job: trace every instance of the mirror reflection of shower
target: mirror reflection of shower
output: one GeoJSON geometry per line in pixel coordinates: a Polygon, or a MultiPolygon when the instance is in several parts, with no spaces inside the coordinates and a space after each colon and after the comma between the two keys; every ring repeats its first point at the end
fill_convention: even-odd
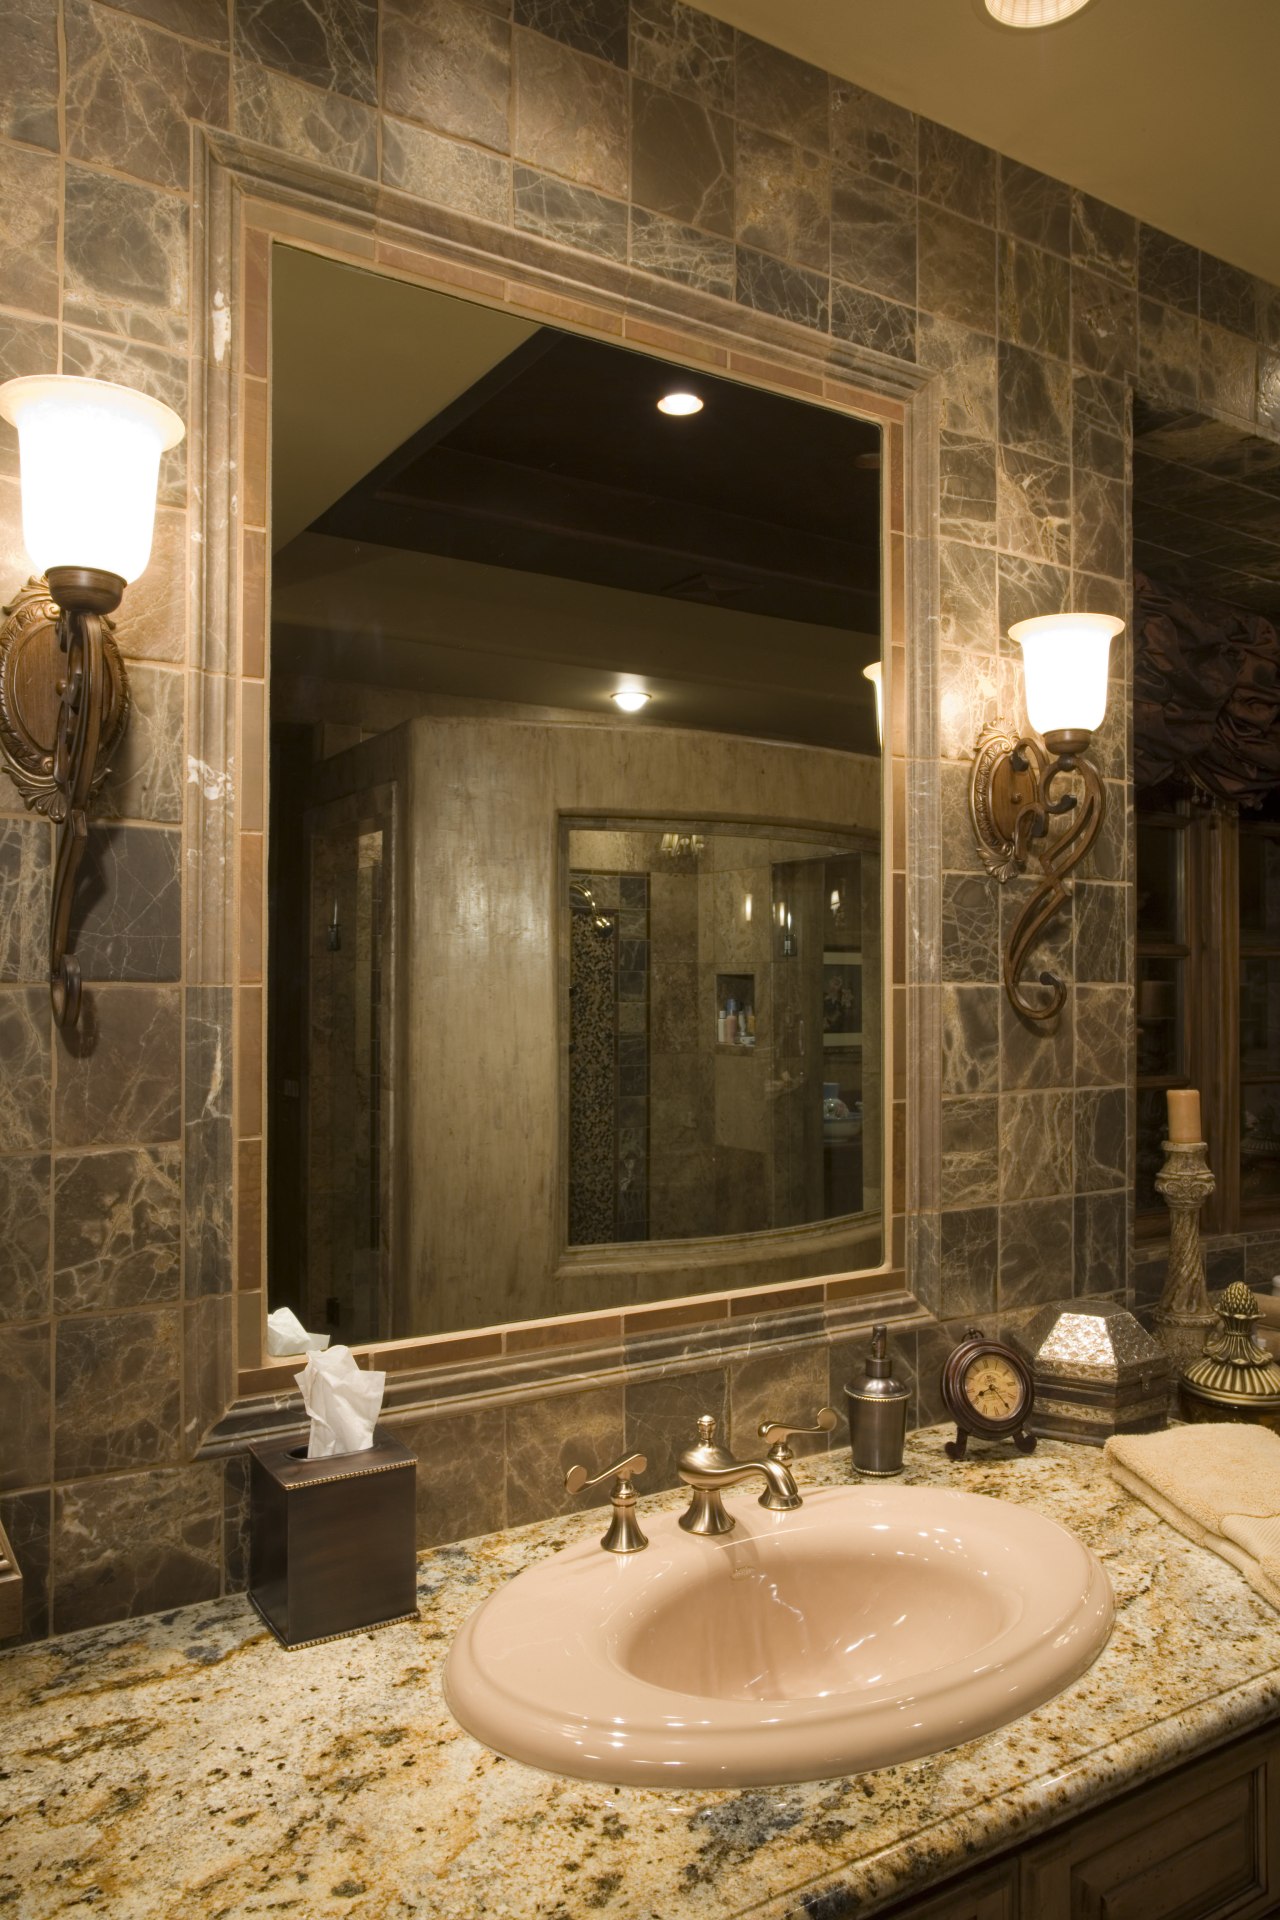
{"type": "Polygon", "coordinates": [[[880,859],[873,841],[848,834],[810,835],[711,823],[692,833],[663,822],[619,827],[574,826],[568,834],[568,966],[569,1242],[579,1246],[756,1232],[859,1215],[879,1209],[881,1178],[879,1128],[863,1119],[880,1111],[879,1013],[863,1001],[878,996],[880,859]]]}

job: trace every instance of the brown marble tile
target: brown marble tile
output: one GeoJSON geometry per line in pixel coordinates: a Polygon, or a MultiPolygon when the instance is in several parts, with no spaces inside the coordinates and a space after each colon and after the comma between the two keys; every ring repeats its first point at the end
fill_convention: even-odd
{"type": "Polygon", "coordinates": [[[6,983],[44,981],[47,977],[47,952],[52,856],[52,828],[43,817],[27,815],[0,819],[0,980],[6,983]]]}
{"type": "Polygon", "coordinates": [[[177,1299],[180,1287],[180,1227],[181,1161],[177,1145],[58,1157],[54,1187],[53,1298],[58,1314],[150,1305],[177,1299]]]}
{"type": "Polygon", "coordinates": [[[177,980],[181,970],[181,835],[168,829],[97,824],[91,829],[89,847],[77,896],[74,947],[85,980],[177,980]]]}
{"type": "Polygon", "coordinates": [[[912,196],[871,176],[839,166],[834,175],[832,205],[831,256],[833,274],[840,280],[910,306],[916,304],[917,276],[915,209],[912,196]]]}
{"type": "MultiPolygon", "coordinates": [[[[144,658],[181,664],[186,655],[187,519],[184,511],[164,507],[157,512],[150,561],[144,573],[131,584],[116,629],[117,644],[128,660],[144,658]]],[[[138,723],[135,713],[130,727],[138,723]]]]}
{"type": "Polygon", "coordinates": [[[923,312],[939,315],[980,333],[995,334],[997,311],[997,241],[994,231],[945,209],[922,202],[918,213],[918,304],[923,312]]]}
{"type": "Polygon", "coordinates": [[[0,137],[57,151],[59,144],[58,113],[59,70],[58,7],[54,0],[10,0],[0,14],[0,69],[6,77],[0,108],[0,137]]]}
{"type": "Polygon", "coordinates": [[[1129,391],[1123,383],[1093,373],[1074,371],[1073,376],[1073,459],[1076,465],[1115,479],[1126,479],[1130,425],[1129,391]]]}
{"type": "Polygon", "coordinates": [[[46,1319],[51,1311],[50,1263],[50,1190],[51,1162],[48,1155],[0,1157],[0,1242],[6,1253],[0,1273],[0,1323],[46,1319]]]}
{"type": "Polygon", "coordinates": [[[997,524],[1000,547],[1061,566],[1071,563],[1071,467],[1065,462],[1042,459],[1034,455],[1003,447],[999,450],[997,482],[997,524]]]}
{"type": "Polygon", "coordinates": [[[1118,379],[1131,375],[1136,365],[1137,328],[1136,297],[1132,289],[1073,263],[1071,274],[1072,306],[1072,357],[1077,366],[1118,379]]]}
{"type": "Polygon", "coordinates": [[[234,130],[248,139],[314,160],[355,176],[373,180],[377,174],[377,110],[343,94],[321,92],[274,69],[238,59],[234,65],[234,130]]]}
{"type": "Polygon", "coordinates": [[[984,871],[976,847],[969,808],[970,766],[961,761],[945,761],[940,764],[940,832],[942,864],[945,871],[978,873],[984,871]]]}
{"type": "Polygon", "coordinates": [[[504,1440],[504,1413],[501,1407],[456,1413],[439,1413],[425,1419],[394,1425],[393,1432],[417,1454],[417,1545],[419,1550],[499,1529],[507,1525],[504,1440]]]}
{"type": "Polygon", "coordinates": [[[1008,236],[1001,236],[999,246],[999,325],[1002,339],[1024,348],[1065,360],[1070,352],[1070,269],[1068,263],[1050,252],[1008,236]]]}
{"type": "Polygon", "coordinates": [[[58,1486],[54,1496],[53,1559],[55,1574],[54,1631],[59,1633],[215,1598],[221,1586],[222,1462],[214,1461],[192,1464],[179,1471],[147,1471],[58,1486]]]}
{"type": "Polygon", "coordinates": [[[996,457],[994,449],[984,442],[943,432],[940,439],[939,458],[940,510],[939,531],[943,538],[978,545],[993,545],[996,537],[996,457]]]}
{"type": "Polygon", "coordinates": [[[59,1042],[59,1066],[55,1102],[55,1130],[61,1148],[133,1142],[164,1142],[178,1137],[179,1097],[180,991],[172,986],[130,985],[86,990],[80,1026],[70,1040],[65,1032],[59,1042]]]}
{"type": "Polygon", "coordinates": [[[510,207],[511,188],[510,165],[504,156],[434,133],[426,129],[385,116],[382,123],[382,179],[387,185],[411,194],[416,198],[497,223],[505,223],[510,207]]]}
{"type": "Polygon", "coordinates": [[[229,1594],[246,1591],[249,1583],[249,1528],[250,1524],[249,1459],[246,1453],[226,1459],[223,1489],[222,1560],[223,1593],[229,1594]]]}
{"type": "Polygon", "coordinates": [[[998,927],[998,898],[993,881],[966,874],[944,874],[942,890],[941,953],[943,980],[972,983],[993,982],[999,978],[998,927]]]}
{"type": "Polygon", "coordinates": [[[944,1208],[960,1208],[995,1202],[998,1188],[998,1153],[997,1142],[998,1102],[994,1096],[975,1098],[945,1099],[941,1107],[941,1201],[944,1208]]]}
{"type": "Polygon", "coordinates": [[[1072,189],[1065,184],[1001,155],[998,161],[998,222],[1001,230],[1037,248],[1046,248],[1059,255],[1068,255],[1071,247],[1072,213],[1072,189]]]}
{"type": "Polygon", "coordinates": [[[914,191],[917,177],[917,137],[915,114],[842,78],[832,78],[830,93],[831,138],[832,159],[840,166],[850,168],[893,186],[914,191]]]}
{"type": "Polygon", "coordinates": [[[47,987],[0,987],[0,1152],[8,1154],[46,1147],[50,1144],[50,1097],[52,1020],[47,987]]]}
{"type": "Polygon", "coordinates": [[[1086,470],[1076,474],[1072,515],[1073,530],[1072,561],[1076,570],[1115,579],[1123,578],[1126,572],[1126,542],[1128,530],[1127,491],[1123,481],[1104,477],[1086,470]]]}
{"type": "Polygon", "coordinates": [[[1114,1190],[1128,1186],[1127,1113],[1127,1090],[1122,1088],[1080,1090],[1075,1097],[1075,1186],[1077,1193],[1114,1190]]]}
{"type": "Polygon", "coordinates": [[[184,1128],[186,1272],[185,1281],[187,1297],[225,1293],[231,1284],[232,1093],[230,1048],[232,989],[216,987],[188,988],[186,998],[186,1056],[184,1128]]]}
{"type": "Polygon", "coordinates": [[[160,1308],[68,1318],[59,1321],[54,1396],[54,1477],[58,1480],[162,1463],[176,1457],[179,1441],[179,1317],[177,1308],[160,1308]]]}
{"type": "Polygon", "coordinates": [[[1124,1192],[1079,1195],[1074,1202],[1074,1293],[1076,1297],[1110,1291],[1126,1285],[1128,1242],[1128,1199],[1124,1192]]]}
{"type": "Polygon", "coordinates": [[[639,207],[631,208],[630,243],[631,264],[638,269],[726,299],[733,298],[736,266],[735,250],[732,241],[715,237],[639,207]]]}
{"type": "Polygon", "coordinates": [[[231,1367],[236,1303],[228,1292],[221,1295],[187,1300],[181,1310],[182,1354],[180,1368],[181,1396],[181,1444],[185,1458],[191,1458],[223,1415],[233,1394],[231,1367]]]}
{"type": "Polygon", "coordinates": [[[1269,350],[1259,349],[1257,364],[1256,418],[1259,428],[1273,436],[1280,437],[1280,354],[1269,350]]]}
{"type": "Polygon", "coordinates": [[[971,763],[975,743],[982,727],[995,717],[1001,707],[999,663],[993,656],[975,651],[946,649],[940,657],[939,690],[939,747],[944,758],[971,763]]]}
{"type": "Polygon", "coordinates": [[[1203,321],[1253,339],[1256,333],[1255,282],[1253,276],[1236,266],[1207,253],[1200,255],[1200,316],[1203,321]]]}
{"type": "Polygon", "coordinates": [[[1202,321],[1200,328],[1200,375],[1199,390],[1201,407],[1246,420],[1252,420],[1256,397],[1257,351],[1252,341],[1214,325],[1202,321]]]}
{"type": "Polygon", "coordinates": [[[831,178],[828,158],[750,127],[737,130],[736,236],[740,242],[764,252],[822,270],[828,268],[831,240],[831,178]]]}
{"type": "Polygon", "coordinates": [[[970,1208],[944,1210],[941,1216],[941,1253],[940,1260],[941,1312],[946,1316],[982,1315],[994,1309],[999,1248],[999,1209],[993,1205],[970,1208]]]}
{"type": "Polygon", "coordinates": [[[1127,978],[1128,964],[1126,934],[1127,889],[1093,880],[1077,881],[1073,898],[1075,921],[1075,978],[1082,983],[1121,983],[1127,978]]]}
{"type": "Polygon", "coordinates": [[[88,0],[65,0],[64,11],[68,74],[66,116],[69,158],[93,162],[108,154],[119,170],[162,186],[186,188],[189,177],[189,125],[192,120],[225,127],[228,120],[228,62],[225,55],[176,38],[88,0]]]}
{"type": "Polygon", "coordinates": [[[184,674],[136,663],[130,671],[131,709],[128,729],[116,754],[96,808],[100,820],[127,819],[176,824],[182,820],[185,769],[184,730],[186,685],[184,674]]]}
{"type": "MultiPolygon", "coordinates": [[[[732,119],[690,99],[637,80],[632,87],[632,125],[631,198],[637,204],[696,228],[726,236],[734,232],[734,136],[732,119]]],[[[754,178],[745,178],[742,187],[750,201],[755,190],[754,178]]],[[[747,162],[747,152],[739,143],[739,162],[747,162]]]]}
{"type": "MultiPolygon", "coordinates": [[[[757,1428],[766,1420],[810,1425],[826,1402],[829,1391],[829,1365],[824,1344],[788,1347],[763,1345],[760,1351],[730,1364],[727,1445],[741,1459],[759,1459],[768,1444],[761,1440],[757,1428]]],[[[791,1443],[798,1458],[829,1450],[826,1434],[808,1438],[799,1436],[791,1443]]],[[[726,1440],[723,1428],[716,1437],[726,1440]]]]}
{"type": "Polygon", "coordinates": [[[944,1095],[971,1095],[993,1093],[997,1090],[999,1067],[999,996],[1003,989],[988,985],[949,985],[942,988],[943,1051],[942,1088],[944,1095]]]}
{"type": "Polygon", "coordinates": [[[851,341],[897,360],[912,361],[916,358],[917,315],[914,307],[902,305],[873,292],[832,282],[830,331],[835,338],[851,341]]]}
{"type": "Polygon", "coordinates": [[[121,10],[162,26],[189,39],[201,40],[221,49],[229,44],[227,8],[223,0],[112,0],[121,10]]]}
{"type": "Polygon", "coordinates": [[[612,199],[593,190],[517,164],[514,169],[514,211],[516,228],[574,248],[624,262],[628,252],[628,209],[625,201],[612,199]]]}
{"type": "Polygon", "coordinates": [[[951,539],[939,542],[939,616],[941,645],[951,649],[972,649],[985,654],[995,653],[998,645],[996,580],[998,563],[991,549],[951,539]]]}
{"type": "Polygon", "coordinates": [[[1141,223],[1138,238],[1138,285],[1143,296],[1172,305],[1193,316],[1198,315],[1200,256],[1196,248],[1153,227],[1141,223]]]}
{"type": "Polygon", "coordinates": [[[996,177],[997,157],[992,150],[937,122],[921,118],[918,124],[919,190],[921,197],[988,226],[994,226],[996,215],[996,177]]]}
{"type": "Polygon", "coordinates": [[[1138,329],[1138,378],[1141,391],[1145,396],[1186,401],[1195,405],[1199,391],[1199,327],[1194,315],[1142,296],[1139,301],[1138,329]]]}
{"type": "Polygon", "coordinates": [[[17,147],[4,147],[0,169],[0,304],[39,314],[56,314],[58,295],[57,251],[58,241],[59,164],[48,154],[17,147]]]}
{"type": "MultiPolygon", "coordinates": [[[[1002,1092],[1071,1087],[1074,1059],[1074,1026],[1069,1004],[1049,1020],[1033,1021],[1018,1012],[1004,994],[1000,1006],[1000,1083],[1002,1092]]],[[[1054,924],[1033,950],[1023,975],[1023,991],[1032,1002],[1047,998],[1046,991],[1033,983],[1041,969],[1053,970],[1060,978],[1069,978],[1071,924],[1069,917],[1054,924]]],[[[1012,923],[1012,913],[1003,903],[1002,940],[1006,942],[1012,923]]],[[[1023,883],[1023,898],[1030,894],[1030,883],[1023,883]]]]}
{"type": "Polygon", "coordinates": [[[998,444],[1039,458],[1064,463],[1071,459],[1071,430],[1072,391],[1069,370],[1064,363],[1012,344],[1001,343],[998,358],[998,444]]]}
{"type": "Polygon", "coordinates": [[[509,97],[511,77],[511,30],[508,22],[462,0],[388,0],[382,10],[383,106],[387,111],[504,152],[509,146],[509,97]]]}
{"type": "Polygon", "coordinates": [[[656,1492],[679,1484],[676,1459],[683,1449],[697,1443],[697,1419],[706,1412],[716,1418],[721,1435],[727,1431],[728,1377],[722,1369],[675,1373],[647,1380],[628,1380],[625,1398],[625,1450],[641,1450],[649,1465],[637,1483],[640,1494],[656,1492]]]}
{"type": "Polygon", "coordinates": [[[1071,574],[1066,568],[1023,556],[1000,554],[998,564],[998,607],[996,623],[1002,651],[1008,656],[1020,659],[1020,648],[1007,636],[1010,626],[1039,614],[1070,609],[1072,602],[1071,574]]]}
{"type": "Polygon", "coordinates": [[[536,1519],[600,1505],[608,1499],[607,1488],[595,1488],[571,1497],[564,1491],[564,1476],[570,1466],[580,1462],[594,1474],[621,1457],[624,1444],[624,1399],[622,1386],[611,1386],[580,1392],[560,1394],[510,1406],[506,1413],[507,1525],[519,1526],[536,1519]]]}
{"type": "Polygon", "coordinates": [[[1085,193],[1077,191],[1073,194],[1071,247],[1072,258],[1090,270],[1130,284],[1135,281],[1138,269],[1138,223],[1133,216],[1085,193]]]}
{"type": "Polygon", "coordinates": [[[1000,1198],[1004,1202],[1066,1194],[1072,1190],[1073,1131],[1073,1102],[1070,1092],[1003,1092],[1000,1097],[1000,1198]]]}
{"type": "Polygon", "coordinates": [[[788,264],[739,244],[737,251],[736,298],[739,304],[805,325],[819,332],[825,331],[829,323],[830,285],[826,276],[802,267],[788,264]]]}
{"type": "Polygon", "coordinates": [[[1074,1202],[1068,1197],[1017,1202],[1000,1208],[1000,1252],[997,1287],[997,1306],[1002,1313],[1073,1296],[1073,1230],[1074,1202]]]}
{"type": "Polygon", "coordinates": [[[631,70],[634,78],[692,97],[708,108],[730,114],[734,108],[734,28],[679,0],[634,0],[631,9],[631,70]]]}
{"type": "Polygon", "coordinates": [[[518,31],[514,37],[515,156],[537,169],[558,174],[618,199],[627,197],[629,181],[629,139],[626,77],[616,69],[540,36],[518,31]]]}
{"type": "Polygon", "coordinates": [[[737,38],[736,110],[739,120],[818,152],[828,152],[830,141],[829,85],[828,76],[820,69],[741,31],[737,38]]]}
{"type": "Polygon", "coordinates": [[[52,1342],[50,1321],[0,1327],[0,1492],[6,1493],[47,1482],[51,1472],[50,1433],[51,1395],[50,1383],[52,1342]]]}
{"type": "Polygon", "coordinates": [[[186,351],[188,322],[188,206],[179,197],[77,166],[67,167],[64,218],[65,319],[70,324],[119,335],[171,350],[186,351]]]}
{"type": "Polygon", "coordinates": [[[7,1648],[46,1638],[49,1631],[49,1587],[52,1492],[46,1488],[0,1497],[0,1521],[16,1556],[23,1575],[23,1618],[21,1632],[0,1642],[0,1646],[7,1648]]]}
{"type": "Polygon", "coordinates": [[[973,438],[994,440],[996,432],[997,389],[997,349],[993,334],[974,332],[957,321],[921,311],[917,321],[917,357],[921,365],[936,372],[941,430],[973,438]]]}
{"type": "Polygon", "coordinates": [[[238,0],[235,9],[235,49],[242,58],[276,68],[315,87],[344,93],[366,102],[375,102],[378,28],[377,0],[238,0]]]}
{"type": "MultiPolygon", "coordinates": [[[[0,382],[25,375],[55,372],[57,368],[57,327],[54,321],[42,322],[26,315],[0,313],[0,382]]],[[[19,468],[16,432],[5,423],[0,442],[0,474],[17,478],[19,468]]],[[[31,570],[23,549],[20,557],[18,571],[5,577],[15,583],[6,590],[11,593],[31,570]]]]}
{"type": "Polygon", "coordinates": [[[625,70],[628,64],[628,0],[514,0],[514,20],[516,25],[530,29],[625,70]]]}

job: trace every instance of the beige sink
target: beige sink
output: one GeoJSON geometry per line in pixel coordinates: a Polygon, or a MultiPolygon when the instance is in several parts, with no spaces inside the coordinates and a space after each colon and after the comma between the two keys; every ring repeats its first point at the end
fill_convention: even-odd
{"type": "Polygon", "coordinates": [[[465,1729],[503,1755],[556,1772],[604,1782],[678,1787],[756,1785],[828,1778],[920,1757],[994,1730],[1051,1698],[1086,1670],[1107,1640],[1114,1610],[1110,1585],[1096,1557],[1064,1528],[1028,1507],[946,1489],[859,1486],[810,1491],[798,1513],[767,1513],[748,1491],[725,1502],[738,1521],[733,1533],[713,1540],[683,1532],[674,1513],[644,1517],[650,1546],[631,1557],[607,1554],[591,1539],[523,1571],[467,1618],[450,1651],[443,1678],[448,1706],[465,1729]]]}

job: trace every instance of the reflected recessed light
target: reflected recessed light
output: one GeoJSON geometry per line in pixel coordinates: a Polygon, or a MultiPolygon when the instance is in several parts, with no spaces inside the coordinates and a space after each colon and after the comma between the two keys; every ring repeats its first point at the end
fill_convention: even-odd
{"type": "Polygon", "coordinates": [[[615,704],[624,712],[630,714],[639,712],[647,705],[651,697],[648,692],[635,688],[624,688],[613,693],[612,698],[615,704]]]}
{"type": "Polygon", "coordinates": [[[1091,0],[985,0],[986,9],[991,16],[1003,25],[1019,29],[1035,29],[1055,25],[1080,12],[1089,4],[1091,0]]]}
{"type": "Polygon", "coordinates": [[[676,390],[665,395],[657,401],[658,410],[670,416],[686,416],[696,414],[702,410],[704,403],[699,396],[686,390],[676,390]]]}

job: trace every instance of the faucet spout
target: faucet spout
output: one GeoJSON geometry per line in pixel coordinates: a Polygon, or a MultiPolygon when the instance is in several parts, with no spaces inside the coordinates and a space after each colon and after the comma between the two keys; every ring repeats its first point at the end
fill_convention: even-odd
{"type": "Polygon", "coordinates": [[[699,1444],[682,1452],[677,1463],[680,1479],[693,1490],[690,1505],[678,1524],[687,1531],[710,1536],[730,1532],[736,1522],[723,1508],[722,1491],[760,1474],[766,1484],[758,1503],[770,1511],[791,1511],[802,1506],[801,1498],[789,1466],[771,1457],[756,1461],[740,1461],[727,1449],[715,1443],[715,1420],[705,1415],[699,1421],[699,1444]]]}

